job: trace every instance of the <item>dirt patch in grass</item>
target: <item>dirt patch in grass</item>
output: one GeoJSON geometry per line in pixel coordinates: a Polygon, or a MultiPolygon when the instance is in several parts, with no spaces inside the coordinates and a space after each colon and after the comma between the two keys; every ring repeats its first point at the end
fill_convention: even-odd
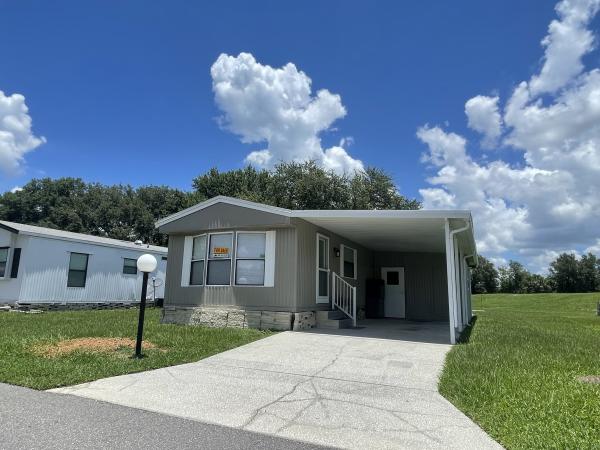
{"type": "Polygon", "coordinates": [[[600,384],[600,375],[588,375],[586,376],[580,376],[576,377],[577,381],[590,384],[600,384]]]}
{"type": "MultiPolygon", "coordinates": [[[[48,358],[54,358],[70,354],[77,351],[92,353],[110,353],[117,352],[121,350],[134,349],[135,345],[135,340],[128,338],[90,337],[85,338],[69,339],[49,344],[39,344],[32,347],[32,350],[36,355],[48,358]]],[[[156,349],[159,347],[148,341],[143,341],[142,345],[143,349],[156,349]]]]}

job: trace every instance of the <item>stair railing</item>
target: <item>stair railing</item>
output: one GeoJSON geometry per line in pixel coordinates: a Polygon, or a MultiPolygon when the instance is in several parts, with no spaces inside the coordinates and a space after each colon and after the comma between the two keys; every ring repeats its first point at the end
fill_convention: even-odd
{"type": "Polygon", "coordinates": [[[340,310],[353,320],[353,326],[356,327],[357,321],[357,316],[356,312],[357,308],[356,301],[356,288],[346,281],[336,273],[332,271],[332,307],[340,310]]]}

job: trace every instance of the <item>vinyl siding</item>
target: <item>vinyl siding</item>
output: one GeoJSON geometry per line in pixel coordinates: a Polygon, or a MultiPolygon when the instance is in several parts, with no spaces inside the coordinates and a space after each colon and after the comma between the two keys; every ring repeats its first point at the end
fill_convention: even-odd
{"type": "MultiPolygon", "coordinates": [[[[184,243],[184,235],[171,235],[169,239],[169,249],[166,292],[165,304],[181,306],[233,306],[248,309],[283,311],[295,311],[296,275],[296,229],[290,228],[276,228],[275,247],[275,275],[273,287],[239,286],[181,286],[184,243]]],[[[192,234],[198,234],[203,231],[197,231],[192,234]]]]}
{"type": "MultiPolygon", "coordinates": [[[[25,303],[47,302],[66,303],[91,302],[116,302],[139,301],[141,290],[142,274],[128,275],[122,273],[123,258],[136,259],[144,253],[153,253],[144,248],[139,251],[57,239],[27,236],[27,243],[23,247],[18,277],[21,281],[19,301],[25,303]],[[89,254],[86,284],[83,288],[67,287],[70,252],[89,254]]],[[[158,270],[150,275],[164,281],[166,261],[162,261],[163,254],[154,254],[158,262],[158,270]]],[[[164,283],[157,289],[156,298],[163,297],[164,283]]],[[[149,298],[152,293],[151,282],[149,282],[149,298]]]]}
{"type": "Polygon", "coordinates": [[[268,227],[289,226],[290,218],[279,215],[238,206],[221,203],[216,204],[164,225],[159,228],[160,232],[170,234],[196,234],[198,230],[209,231],[228,229],[236,229],[258,227],[268,227]]]}
{"type": "Polygon", "coordinates": [[[329,259],[331,271],[340,274],[341,257],[336,257],[333,248],[340,249],[342,244],[354,248],[357,252],[357,280],[345,279],[350,284],[357,287],[358,308],[363,307],[365,303],[365,287],[366,279],[370,277],[372,272],[372,252],[361,246],[334,233],[316,226],[311,223],[301,219],[293,219],[293,224],[297,227],[298,239],[298,280],[297,293],[299,309],[329,309],[329,304],[316,304],[316,240],[317,233],[322,234],[330,239],[329,259]]]}
{"type": "Polygon", "coordinates": [[[405,273],[406,318],[412,320],[448,320],[448,304],[447,281],[445,258],[445,253],[410,253],[388,252],[373,252],[373,276],[379,278],[381,271],[381,267],[404,267],[405,273]]]}

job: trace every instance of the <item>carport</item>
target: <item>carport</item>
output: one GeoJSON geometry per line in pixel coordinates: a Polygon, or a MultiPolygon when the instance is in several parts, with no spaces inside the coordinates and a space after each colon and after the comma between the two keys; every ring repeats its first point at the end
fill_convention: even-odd
{"type": "MultiPolygon", "coordinates": [[[[390,277],[389,269],[401,269],[407,309],[398,317],[425,322],[432,320],[449,322],[450,342],[455,343],[456,339],[472,318],[470,278],[470,268],[477,264],[477,257],[472,218],[469,211],[453,210],[377,210],[373,211],[349,210],[305,211],[295,211],[295,216],[313,224],[322,230],[326,230],[358,244],[371,252],[369,275],[373,279],[390,277]],[[440,315],[440,302],[444,303],[444,316],[440,315]]],[[[366,287],[356,300],[367,303],[369,293],[366,287]]],[[[380,327],[390,332],[390,322],[384,325],[371,320],[371,327],[380,327]]],[[[384,292],[389,292],[386,282],[384,292]]],[[[398,277],[392,273],[394,280],[398,277]]]]}

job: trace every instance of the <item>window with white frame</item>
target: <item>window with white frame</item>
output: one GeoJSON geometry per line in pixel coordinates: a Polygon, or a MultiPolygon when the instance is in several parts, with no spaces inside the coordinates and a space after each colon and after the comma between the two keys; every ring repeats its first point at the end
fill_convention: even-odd
{"type": "Polygon", "coordinates": [[[209,246],[208,250],[206,284],[209,285],[231,285],[231,274],[233,243],[233,233],[218,233],[209,235],[209,246]]]}
{"type": "Polygon", "coordinates": [[[207,235],[201,235],[193,238],[189,284],[192,285],[204,285],[204,277],[206,253],[206,245],[207,235]]]}
{"type": "Polygon", "coordinates": [[[235,285],[264,286],[265,282],[266,235],[266,232],[238,232],[236,242],[236,262],[235,285]]]}
{"type": "Polygon", "coordinates": [[[0,248],[0,278],[4,277],[6,273],[7,263],[8,261],[9,247],[4,247],[0,248]]]}
{"type": "Polygon", "coordinates": [[[356,279],[357,275],[357,254],[356,250],[350,247],[341,244],[341,268],[342,276],[346,278],[356,279]]]}

